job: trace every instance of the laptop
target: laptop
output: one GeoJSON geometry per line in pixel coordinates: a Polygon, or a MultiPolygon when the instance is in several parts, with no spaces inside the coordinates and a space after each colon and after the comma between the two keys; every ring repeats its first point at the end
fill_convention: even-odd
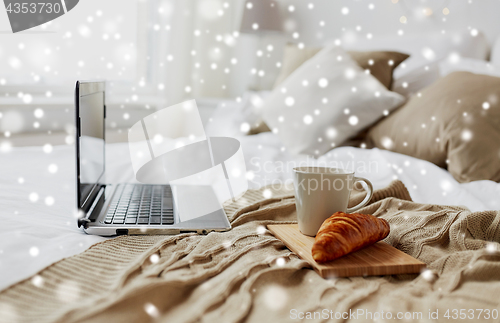
{"type": "MultiPolygon", "coordinates": [[[[185,220],[179,212],[179,205],[176,205],[174,193],[170,185],[155,185],[128,183],[114,185],[105,183],[105,157],[106,153],[105,132],[106,107],[105,102],[105,83],[100,81],[77,81],[75,92],[76,124],[76,199],[79,212],[78,224],[86,233],[104,236],[123,235],[138,235],[196,233],[207,234],[212,231],[226,231],[231,229],[227,216],[222,208],[192,219],[185,220]]],[[[181,195],[190,197],[191,201],[199,200],[201,194],[202,198],[210,195],[211,188],[201,187],[186,188],[181,195]]]]}

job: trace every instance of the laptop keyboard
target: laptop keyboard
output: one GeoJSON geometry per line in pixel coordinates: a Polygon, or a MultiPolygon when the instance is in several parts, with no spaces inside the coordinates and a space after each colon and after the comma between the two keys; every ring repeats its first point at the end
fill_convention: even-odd
{"type": "Polygon", "coordinates": [[[172,193],[170,186],[166,185],[145,185],[127,184],[118,186],[105,218],[104,224],[149,225],[170,225],[174,224],[172,193]]]}

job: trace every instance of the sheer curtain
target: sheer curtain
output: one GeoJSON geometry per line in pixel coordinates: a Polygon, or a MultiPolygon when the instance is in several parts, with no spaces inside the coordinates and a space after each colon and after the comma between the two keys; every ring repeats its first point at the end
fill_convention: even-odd
{"type": "MultiPolygon", "coordinates": [[[[120,0],[118,7],[115,2],[95,0],[82,1],[71,11],[55,20],[21,34],[4,34],[0,49],[0,117],[0,133],[13,134],[23,132],[70,131],[73,123],[73,90],[76,79],[102,79],[107,80],[108,126],[115,129],[127,128],[153,109],[161,108],[187,99],[224,98],[235,98],[249,88],[256,88],[255,84],[272,84],[272,73],[278,70],[275,65],[279,55],[276,50],[268,51],[268,42],[251,35],[238,34],[244,0],[120,0]],[[270,67],[258,76],[259,59],[265,59],[270,67]],[[265,54],[257,57],[259,51],[265,54]]],[[[1,25],[7,31],[9,25],[1,25]]]]}
{"type": "Polygon", "coordinates": [[[165,46],[160,58],[166,64],[157,71],[159,82],[165,84],[166,90],[165,94],[168,102],[177,102],[185,98],[233,98],[240,95],[249,88],[269,88],[280,67],[276,64],[281,58],[280,45],[276,46],[276,38],[242,34],[239,33],[240,20],[244,7],[245,0],[159,0],[158,5],[151,3],[154,7],[159,6],[159,16],[163,24],[168,27],[158,39],[165,46]],[[262,66],[260,76],[258,66],[262,66]]]}
{"type": "Polygon", "coordinates": [[[160,59],[165,64],[157,72],[158,82],[165,84],[165,96],[169,102],[177,102],[183,98],[216,97],[232,97],[244,90],[249,80],[245,72],[245,59],[241,59],[241,46],[245,44],[238,32],[239,13],[243,2],[239,0],[234,1],[212,0],[164,0],[159,3],[159,16],[168,30],[158,37],[158,41],[165,44],[160,59]]]}

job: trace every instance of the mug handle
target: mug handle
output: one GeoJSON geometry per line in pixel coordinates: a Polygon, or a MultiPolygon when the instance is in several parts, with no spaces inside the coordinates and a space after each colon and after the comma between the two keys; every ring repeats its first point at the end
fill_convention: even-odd
{"type": "Polygon", "coordinates": [[[364,178],[360,177],[354,177],[354,183],[353,185],[357,182],[361,181],[366,183],[368,187],[367,194],[363,200],[357,205],[351,208],[347,209],[346,213],[351,213],[358,210],[366,205],[371,200],[373,193],[373,188],[372,183],[368,180],[364,178]]]}

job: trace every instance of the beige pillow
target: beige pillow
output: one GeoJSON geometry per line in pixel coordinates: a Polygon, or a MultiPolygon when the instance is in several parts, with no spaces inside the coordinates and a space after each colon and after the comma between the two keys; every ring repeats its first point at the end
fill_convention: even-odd
{"type": "MultiPolygon", "coordinates": [[[[386,88],[390,89],[392,82],[392,74],[394,69],[402,62],[409,57],[409,55],[397,52],[385,51],[373,51],[363,52],[349,51],[348,53],[358,65],[364,69],[369,69],[371,74],[381,82],[386,88]]],[[[274,87],[275,88],[280,84],[294,71],[306,61],[319,52],[323,48],[306,48],[300,49],[294,44],[288,44],[284,50],[282,68],[275,82],[274,87]]]]}
{"type": "Polygon", "coordinates": [[[476,180],[487,180],[500,181],[500,78],[491,76],[475,74],[468,72],[454,72],[440,79],[411,98],[407,103],[373,127],[369,132],[367,139],[377,147],[387,149],[429,161],[441,167],[447,167],[450,173],[460,182],[468,182],[476,180]]]}

